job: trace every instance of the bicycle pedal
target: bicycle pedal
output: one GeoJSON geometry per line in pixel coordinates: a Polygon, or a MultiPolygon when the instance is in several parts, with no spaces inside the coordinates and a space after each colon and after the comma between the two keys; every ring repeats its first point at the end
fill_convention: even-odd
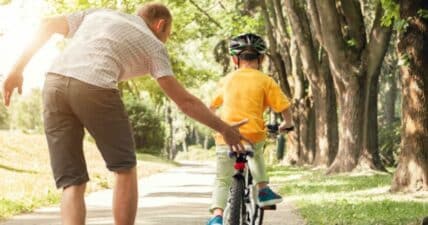
{"type": "Polygon", "coordinates": [[[271,206],[268,206],[260,207],[264,210],[276,210],[277,209],[276,205],[269,205],[271,206]]]}

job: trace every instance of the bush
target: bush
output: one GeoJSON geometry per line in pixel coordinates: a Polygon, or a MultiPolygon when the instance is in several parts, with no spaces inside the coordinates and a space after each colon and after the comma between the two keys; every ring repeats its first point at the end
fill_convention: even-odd
{"type": "Polygon", "coordinates": [[[380,127],[378,136],[379,138],[379,148],[381,156],[381,158],[384,164],[388,166],[395,166],[397,163],[398,155],[400,150],[401,134],[401,125],[400,121],[396,121],[390,125],[380,127]]]}
{"type": "Polygon", "coordinates": [[[16,96],[16,98],[12,99],[12,102],[9,115],[10,120],[9,121],[10,127],[13,129],[18,129],[26,133],[42,133],[43,129],[42,108],[42,104],[41,89],[34,89],[29,93],[24,96],[16,96]]]}
{"type": "Polygon", "coordinates": [[[155,111],[148,105],[143,102],[139,99],[129,97],[124,99],[125,106],[133,129],[135,142],[137,149],[150,149],[150,153],[160,154],[164,145],[165,131],[164,127],[162,125],[160,116],[156,115],[155,111]]]}
{"type": "MultiPolygon", "coordinates": [[[[9,127],[9,114],[7,110],[7,109],[3,103],[0,103],[0,129],[8,129],[9,127]]],[[[3,97],[1,93],[0,94],[0,99],[3,99],[3,97]]]]}

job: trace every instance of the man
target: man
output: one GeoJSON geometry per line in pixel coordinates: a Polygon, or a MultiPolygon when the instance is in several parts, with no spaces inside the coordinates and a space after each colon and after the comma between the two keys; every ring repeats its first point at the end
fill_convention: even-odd
{"type": "MultiPolygon", "coordinates": [[[[240,128],[240,132],[253,144],[254,156],[249,158],[248,162],[254,182],[258,189],[258,200],[257,204],[261,207],[278,204],[282,201],[282,197],[271,190],[268,185],[268,177],[263,156],[263,150],[266,131],[263,118],[263,114],[267,107],[271,108],[276,112],[281,112],[284,119],[279,128],[282,131],[287,130],[291,130],[293,126],[291,118],[290,102],[281,90],[278,84],[271,78],[260,70],[263,62],[266,50],[266,45],[264,40],[259,36],[251,33],[247,33],[235,37],[231,39],[229,48],[232,59],[237,69],[229,74],[222,80],[220,89],[212,102],[210,107],[213,111],[222,106],[221,118],[226,121],[230,122],[239,121],[243,119],[248,119],[248,123],[240,128]]],[[[226,144],[226,142],[221,135],[216,135],[216,145],[217,157],[216,164],[217,169],[212,197],[212,204],[209,210],[213,213],[213,217],[208,221],[207,225],[223,225],[223,213],[226,206],[234,171],[233,165],[235,161],[228,156],[229,149],[226,144]]]]}
{"type": "Polygon", "coordinates": [[[109,170],[116,174],[113,198],[113,212],[116,225],[129,225],[134,224],[138,199],[135,150],[132,134],[127,116],[117,88],[118,81],[149,73],[155,78],[162,89],[178,106],[183,112],[200,122],[221,133],[230,147],[236,151],[242,151],[243,147],[240,143],[241,137],[237,128],[240,125],[230,126],[217,117],[198,99],[186,91],[174,78],[167,52],[164,45],[171,33],[172,17],[168,9],[162,4],[150,3],[138,10],[138,15],[130,15],[106,9],[88,10],[67,15],[48,18],[43,21],[31,44],[26,49],[13,68],[4,83],[4,104],[9,105],[11,96],[15,87],[21,92],[23,80],[22,72],[30,59],[46,42],[55,33],[61,34],[71,39],[70,43],[49,69],[43,91],[45,133],[48,141],[52,169],[57,187],[63,189],[61,205],[62,224],[67,225],[80,225],[85,223],[85,205],[84,200],[85,184],[89,179],[84,158],[82,145],[85,127],[93,136],[109,170]]]}

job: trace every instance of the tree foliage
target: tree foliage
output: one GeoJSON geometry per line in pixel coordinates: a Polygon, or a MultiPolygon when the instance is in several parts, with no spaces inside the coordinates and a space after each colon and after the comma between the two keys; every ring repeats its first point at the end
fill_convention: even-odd
{"type": "MultiPolygon", "coordinates": [[[[6,107],[5,108],[4,104],[0,104],[0,129],[5,129],[9,128],[9,123],[10,123],[9,119],[9,114],[6,107]]],[[[3,99],[3,96],[1,92],[0,95],[0,99],[3,99]]]]}
{"type": "Polygon", "coordinates": [[[40,133],[43,131],[42,110],[42,105],[41,90],[35,89],[29,93],[24,96],[15,96],[14,102],[9,110],[9,119],[10,117],[9,124],[10,128],[14,129],[18,129],[27,132],[33,132],[40,133]]]}
{"type": "Polygon", "coordinates": [[[147,101],[143,101],[140,99],[129,97],[127,97],[124,102],[125,102],[126,111],[127,111],[134,134],[134,138],[137,149],[157,149],[159,154],[164,144],[165,132],[164,126],[162,124],[162,119],[150,106],[147,101]]]}
{"type": "MultiPolygon", "coordinates": [[[[409,18],[400,18],[397,0],[361,0],[351,1],[337,0],[319,1],[309,0],[305,1],[271,0],[256,1],[228,0],[159,0],[171,9],[173,16],[172,36],[166,45],[172,63],[174,74],[180,82],[206,103],[210,101],[215,81],[232,69],[227,47],[230,37],[245,32],[257,33],[265,36],[269,43],[269,65],[265,69],[279,81],[286,92],[295,99],[296,116],[306,128],[299,131],[299,142],[304,143],[315,142],[320,143],[328,136],[329,144],[323,144],[325,149],[337,149],[337,144],[330,139],[338,140],[337,133],[331,132],[332,129],[319,126],[321,120],[330,121],[334,116],[336,121],[332,120],[332,126],[337,127],[337,115],[331,111],[342,113],[348,109],[344,105],[337,111],[335,103],[329,108],[320,109],[320,105],[326,106],[341,100],[351,89],[349,83],[359,87],[360,94],[349,93],[349,105],[353,107],[366,99],[357,100],[362,95],[372,98],[371,85],[376,92],[378,88],[370,84],[377,84],[377,68],[381,61],[383,50],[379,47],[385,43],[378,40],[387,40],[385,27],[394,26],[396,31],[403,32],[408,26],[409,18]],[[337,35],[331,35],[326,26],[333,27],[337,35]],[[324,23],[333,17],[337,18],[337,23],[324,23]],[[310,135],[321,136],[316,140],[310,140],[310,135]],[[316,122],[319,129],[311,127],[316,122]],[[326,134],[321,135],[320,129],[326,134]],[[311,129],[317,132],[310,133],[311,129]]],[[[141,140],[143,133],[157,126],[163,127],[163,134],[152,138],[156,139],[162,136],[166,139],[174,134],[172,145],[179,145],[186,141],[192,142],[211,136],[212,131],[177,112],[178,108],[170,104],[155,80],[146,75],[129,81],[121,82],[119,86],[135,130],[141,140]],[[148,122],[152,119],[161,123],[154,125],[148,122]],[[168,109],[172,109],[173,113],[167,113],[168,109]]],[[[90,8],[109,8],[133,14],[138,7],[150,0],[81,0],[75,1],[45,0],[53,6],[54,14],[69,13],[90,8]]],[[[379,135],[370,136],[379,136],[379,150],[382,156],[392,149],[395,153],[398,141],[395,129],[380,124],[379,135]]],[[[372,116],[372,122],[363,121],[357,122],[351,135],[346,135],[355,139],[357,133],[364,131],[360,124],[372,124],[377,118],[372,116]]],[[[400,59],[401,65],[407,65],[412,59],[404,53],[400,59]]],[[[352,144],[350,139],[342,149],[350,149],[364,141],[361,137],[357,144],[352,144]]],[[[424,19],[428,16],[427,10],[419,10],[418,15],[424,19]]],[[[373,109],[377,103],[357,106],[366,109],[373,109]]],[[[351,120],[344,115],[338,127],[344,127],[344,123],[351,120]]],[[[368,126],[364,125],[368,137],[372,129],[368,126]]],[[[382,79],[398,79],[385,74],[382,79]]],[[[8,114],[0,114],[0,118],[7,118],[8,114]]],[[[381,91],[379,96],[383,97],[385,92],[381,91]]],[[[331,155],[336,157],[336,150],[331,155]]],[[[376,155],[371,152],[365,155],[376,155]]],[[[395,63],[385,61],[384,64],[395,63]]],[[[353,110],[359,114],[363,112],[353,110]]],[[[160,142],[154,141],[161,146],[160,142]]]]}

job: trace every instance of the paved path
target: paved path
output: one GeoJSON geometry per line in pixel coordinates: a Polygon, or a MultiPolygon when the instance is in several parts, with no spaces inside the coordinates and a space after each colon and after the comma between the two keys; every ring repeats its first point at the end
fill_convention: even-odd
{"type": "MultiPolygon", "coordinates": [[[[157,174],[150,177],[144,178],[139,182],[139,207],[136,221],[136,225],[204,225],[209,217],[208,211],[214,174],[214,166],[212,165],[184,162],[182,167],[175,168],[163,173],[157,174]]],[[[111,190],[106,190],[89,194],[86,199],[88,211],[87,218],[87,225],[113,225],[113,220],[111,210],[111,190]]],[[[1,225],[60,225],[59,210],[57,207],[38,209],[34,213],[21,215],[15,217],[8,221],[4,221],[1,225]]],[[[265,221],[264,225],[302,225],[304,223],[289,204],[286,202],[278,206],[278,211],[270,211],[266,212],[265,221]]]]}

